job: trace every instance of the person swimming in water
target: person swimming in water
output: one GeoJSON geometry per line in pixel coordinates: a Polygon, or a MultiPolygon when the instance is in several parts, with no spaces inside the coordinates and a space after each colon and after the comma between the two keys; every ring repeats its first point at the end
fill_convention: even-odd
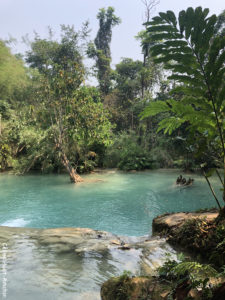
{"type": "Polygon", "coordinates": [[[189,177],[189,179],[187,180],[181,175],[177,178],[176,183],[177,185],[188,186],[192,185],[192,184],[194,181],[195,180],[189,177]]]}

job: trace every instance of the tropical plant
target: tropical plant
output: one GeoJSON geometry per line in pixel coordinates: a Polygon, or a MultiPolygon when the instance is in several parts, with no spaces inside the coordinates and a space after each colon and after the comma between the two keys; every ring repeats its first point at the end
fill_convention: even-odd
{"type": "MultiPolygon", "coordinates": [[[[211,266],[207,264],[202,264],[197,262],[191,261],[186,261],[184,260],[179,262],[177,261],[168,259],[162,266],[158,268],[158,275],[162,278],[170,281],[173,288],[171,293],[174,294],[179,291],[179,287],[183,287],[187,292],[191,289],[195,289],[202,290],[199,299],[212,299],[212,291],[210,287],[209,282],[210,277],[216,277],[220,274],[211,266]]],[[[166,299],[174,299],[174,297],[170,298],[169,297],[166,299]]]]}
{"type": "MultiPolygon", "coordinates": [[[[195,10],[191,7],[184,11],[180,11],[178,20],[173,12],[159,13],[159,16],[154,17],[151,22],[147,23],[148,41],[155,41],[150,50],[152,55],[156,63],[163,63],[165,68],[170,74],[169,79],[176,81],[176,87],[171,91],[173,98],[163,101],[150,102],[148,106],[140,116],[143,118],[165,112],[169,113],[160,122],[158,126],[158,131],[162,130],[166,133],[170,134],[184,123],[189,133],[190,142],[195,145],[197,155],[204,157],[209,148],[214,149],[213,153],[217,156],[211,157],[217,167],[222,167],[225,174],[225,147],[224,143],[225,119],[225,82],[224,78],[225,66],[225,36],[219,36],[216,25],[218,20],[217,15],[208,16],[210,10],[197,7],[195,10]],[[174,96],[179,95],[179,100],[174,96]]],[[[220,208],[220,204],[208,179],[208,175],[205,171],[206,165],[203,159],[201,165],[203,167],[203,172],[220,208]]],[[[217,172],[222,184],[223,192],[223,199],[225,202],[225,175],[223,177],[217,172]]]]}

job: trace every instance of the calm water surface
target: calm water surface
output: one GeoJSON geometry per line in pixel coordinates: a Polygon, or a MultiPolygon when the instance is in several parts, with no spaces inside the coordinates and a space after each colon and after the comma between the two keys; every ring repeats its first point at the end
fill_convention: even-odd
{"type": "Polygon", "coordinates": [[[119,172],[111,171],[103,173],[84,176],[87,182],[76,185],[70,183],[67,175],[41,175],[17,176],[2,174],[0,176],[0,225],[20,227],[41,228],[70,227],[85,227],[108,231],[116,234],[132,236],[139,236],[151,233],[151,225],[153,218],[160,214],[167,212],[187,211],[216,206],[204,178],[197,175],[190,175],[195,178],[194,186],[186,188],[181,188],[173,185],[180,171],[154,171],[124,174],[119,172]]]}
{"type": "MultiPolygon", "coordinates": [[[[85,176],[86,182],[76,185],[71,184],[66,175],[32,175],[20,177],[7,174],[0,174],[0,225],[15,227],[42,228],[65,227],[87,227],[111,232],[120,235],[135,236],[129,239],[139,240],[138,236],[148,235],[151,231],[151,224],[154,217],[165,212],[188,211],[215,206],[214,201],[204,180],[199,175],[193,175],[195,181],[193,187],[181,188],[173,185],[180,171],[168,171],[164,170],[125,174],[113,171],[85,176]]],[[[55,300],[59,299],[72,300],[100,300],[100,287],[103,282],[112,276],[120,275],[124,270],[128,270],[135,274],[145,274],[146,266],[151,269],[163,263],[168,252],[176,257],[174,250],[162,240],[152,239],[149,243],[147,251],[136,247],[127,251],[120,250],[117,246],[101,254],[95,251],[87,251],[80,255],[73,252],[59,253],[53,249],[38,243],[25,229],[21,229],[19,235],[16,230],[12,237],[6,240],[1,233],[5,229],[0,227],[0,300],[3,293],[3,281],[7,279],[6,290],[6,300],[55,300]],[[7,250],[3,248],[3,243],[7,241],[7,250]]],[[[217,193],[219,188],[214,177],[217,193]]]]}

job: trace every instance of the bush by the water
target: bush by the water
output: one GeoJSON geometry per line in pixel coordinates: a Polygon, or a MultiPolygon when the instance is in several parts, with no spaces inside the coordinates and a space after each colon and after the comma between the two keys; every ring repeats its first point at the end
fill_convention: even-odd
{"type": "Polygon", "coordinates": [[[151,157],[150,152],[145,148],[143,144],[138,141],[138,136],[133,132],[128,133],[124,132],[119,134],[119,135],[115,137],[114,142],[107,150],[104,162],[104,167],[117,167],[122,170],[136,170],[151,169],[152,167],[153,161],[151,157]]]}

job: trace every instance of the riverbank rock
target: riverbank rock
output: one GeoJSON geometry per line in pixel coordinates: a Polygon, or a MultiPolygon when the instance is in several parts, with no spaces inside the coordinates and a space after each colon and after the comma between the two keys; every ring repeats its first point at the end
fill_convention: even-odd
{"type": "MultiPolygon", "coordinates": [[[[110,279],[103,284],[101,288],[101,299],[104,300],[167,300],[171,299],[178,300],[190,299],[197,300],[206,300],[206,296],[201,289],[198,289],[192,286],[188,280],[185,280],[179,284],[175,285],[173,282],[163,279],[159,277],[130,277],[126,274],[119,277],[115,277],[110,279]]],[[[212,287],[208,290],[208,294],[207,299],[216,300],[225,300],[225,284],[223,280],[219,285],[212,287]]]]}
{"type": "Polygon", "coordinates": [[[184,212],[168,214],[161,215],[155,218],[154,219],[152,225],[153,235],[157,235],[164,236],[169,234],[174,230],[181,226],[187,221],[193,219],[204,219],[207,221],[211,221],[215,220],[218,215],[218,211],[214,210],[207,212],[198,212],[200,213],[192,212],[184,212]]]}
{"type": "Polygon", "coordinates": [[[209,212],[193,213],[179,213],[162,215],[154,219],[153,224],[153,231],[154,235],[164,236],[169,244],[170,244],[174,247],[183,251],[188,251],[193,256],[197,256],[206,262],[212,264],[217,268],[221,268],[225,263],[225,218],[220,216],[218,219],[218,211],[207,211],[209,212]]]}
{"type": "MultiPolygon", "coordinates": [[[[168,242],[175,246],[180,246],[187,250],[191,250],[199,254],[203,253],[202,257],[206,258],[207,262],[211,262],[218,266],[224,265],[225,247],[225,221],[218,221],[218,211],[215,210],[201,212],[166,214],[159,216],[153,220],[153,235],[165,236],[168,242]],[[220,235],[221,239],[219,240],[220,235]]],[[[162,300],[170,299],[181,300],[185,299],[206,300],[205,295],[202,290],[196,288],[187,280],[181,283],[177,282],[176,284],[172,281],[151,274],[151,271],[147,269],[148,277],[130,277],[125,274],[119,277],[113,278],[107,281],[102,285],[101,292],[102,300],[150,300],[162,300]]],[[[209,278],[210,287],[208,291],[212,296],[208,299],[219,300],[225,299],[225,289],[224,278],[221,277],[219,281],[215,278],[209,278]]],[[[148,247],[144,248],[144,244],[148,244],[147,240],[142,245],[144,254],[149,258],[148,247]]]]}

